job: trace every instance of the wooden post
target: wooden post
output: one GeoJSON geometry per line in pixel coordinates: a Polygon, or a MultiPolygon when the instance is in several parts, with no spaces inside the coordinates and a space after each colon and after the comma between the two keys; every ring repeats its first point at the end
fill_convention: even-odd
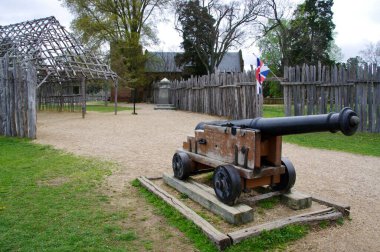
{"type": "Polygon", "coordinates": [[[5,103],[6,103],[5,97],[5,93],[6,89],[5,90],[6,85],[6,81],[7,81],[5,77],[6,76],[5,61],[5,56],[4,58],[0,58],[0,135],[5,135],[6,115],[6,107],[5,103]]]}
{"type": "Polygon", "coordinates": [[[104,85],[104,97],[105,95],[104,99],[105,105],[107,108],[108,104],[108,93],[109,85],[108,80],[104,85]]]}
{"type": "Polygon", "coordinates": [[[118,82],[119,81],[115,80],[114,85],[115,90],[114,101],[114,106],[115,110],[114,111],[115,115],[117,115],[117,105],[118,89],[118,82]]]}
{"type": "Polygon", "coordinates": [[[82,118],[85,118],[86,110],[86,82],[85,77],[82,77],[81,85],[82,93],[82,118]]]}
{"type": "Polygon", "coordinates": [[[37,78],[37,74],[36,69],[33,64],[29,62],[27,65],[27,70],[26,74],[27,74],[26,80],[27,88],[27,128],[28,128],[27,133],[28,138],[35,139],[36,137],[36,129],[37,129],[36,125],[37,121],[36,104],[36,98],[37,78]]]}

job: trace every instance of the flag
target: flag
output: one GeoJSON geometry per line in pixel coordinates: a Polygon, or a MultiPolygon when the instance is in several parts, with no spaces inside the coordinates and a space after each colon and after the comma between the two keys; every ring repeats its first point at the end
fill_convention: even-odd
{"type": "Polygon", "coordinates": [[[256,77],[257,84],[256,86],[257,94],[262,94],[262,84],[266,78],[270,70],[258,57],[257,59],[256,77]]]}

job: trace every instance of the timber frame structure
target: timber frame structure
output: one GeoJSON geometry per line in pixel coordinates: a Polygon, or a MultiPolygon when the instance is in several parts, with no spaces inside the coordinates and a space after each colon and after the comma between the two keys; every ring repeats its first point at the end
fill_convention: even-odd
{"type": "Polygon", "coordinates": [[[16,59],[12,62],[20,63],[30,61],[35,65],[37,72],[37,89],[45,85],[51,85],[58,84],[63,85],[69,83],[82,83],[86,80],[110,80],[114,82],[115,87],[117,87],[117,75],[111,70],[109,66],[103,63],[92,53],[88,50],[70,33],[59,23],[54,16],[4,26],[0,26],[0,58],[6,55],[11,59],[16,59]]]}

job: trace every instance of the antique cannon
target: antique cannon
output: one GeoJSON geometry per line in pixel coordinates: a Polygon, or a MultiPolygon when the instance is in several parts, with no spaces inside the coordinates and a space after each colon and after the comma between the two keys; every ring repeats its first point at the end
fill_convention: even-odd
{"type": "Polygon", "coordinates": [[[229,205],[234,205],[242,192],[256,187],[268,185],[274,190],[281,191],[286,191],[292,188],[296,179],[296,173],[292,164],[288,159],[281,156],[282,146],[282,135],[329,131],[333,133],[339,131],[348,136],[355,133],[359,124],[359,119],[355,112],[349,108],[344,108],[338,113],[332,113],[320,115],[273,118],[260,118],[226,121],[200,122],[195,129],[195,136],[188,136],[187,141],[183,143],[183,148],[178,150],[173,156],[172,165],[175,178],[183,180],[194,174],[214,169],[213,182],[214,191],[219,200],[229,205]]]}

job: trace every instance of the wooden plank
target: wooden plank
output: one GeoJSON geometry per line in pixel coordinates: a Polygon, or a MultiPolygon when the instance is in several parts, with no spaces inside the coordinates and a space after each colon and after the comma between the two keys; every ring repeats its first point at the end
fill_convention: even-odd
{"type": "MultiPolygon", "coordinates": [[[[85,118],[86,110],[86,81],[85,77],[82,77],[81,83],[81,87],[82,103],[82,118],[85,118]]],[[[117,99],[117,95],[115,92],[115,100],[117,99]]]]}
{"type": "Polygon", "coordinates": [[[36,95],[37,79],[36,70],[33,65],[30,63],[28,64],[27,75],[27,104],[27,134],[28,138],[35,139],[36,137],[37,125],[36,127],[37,121],[36,103],[36,95]]]}
{"type": "Polygon", "coordinates": [[[5,74],[5,67],[4,69],[5,60],[4,58],[0,58],[0,135],[5,135],[5,120],[6,116],[5,105],[5,81],[6,83],[5,74]]]}
{"type": "Polygon", "coordinates": [[[229,237],[218,230],[192,210],[179,200],[165,191],[161,188],[150,181],[144,176],[138,178],[141,184],[150,191],[155,194],[161,198],[167,203],[176,209],[188,219],[192,221],[197,226],[201,229],[203,233],[207,236],[222,250],[226,248],[231,245],[231,241],[229,237]]]}
{"type": "Polygon", "coordinates": [[[363,95],[362,99],[361,112],[362,116],[360,117],[362,126],[363,126],[362,131],[367,131],[368,129],[368,113],[367,115],[368,109],[368,98],[367,100],[368,90],[369,84],[367,83],[363,83],[363,95]]]}
{"type": "Polygon", "coordinates": [[[164,174],[163,178],[166,183],[178,191],[187,195],[193,200],[201,205],[210,211],[218,215],[228,222],[232,224],[238,225],[247,223],[253,221],[253,209],[248,206],[243,204],[239,204],[235,206],[229,206],[219,201],[214,192],[211,188],[205,189],[206,186],[200,184],[191,179],[186,181],[182,181],[177,179],[172,175],[164,174]]]}
{"type": "Polygon", "coordinates": [[[336,220],[342,217],[342,214],[333,210],[332,208],[325,209],[309,213],[293,216],[282,219],[277,220],[272,222],[250,227],[233,232],[227,233],[228,236],[232,239],[232,243],[236,244],[246,239],[251,237],[260,235],[264,230],[267,231],[278,229],[291,224],[303,224],[313,222],[317,222],[327,220],[336,220]]]}
{"type": "Polygon", "coordinates": [[[243,202],[247,202],[249,204],[255,204],[255,203],[260,201],[266,199],[281,195],[285,192],[281,191],[275,191],[273,192],[265,193],[263,194],[251,197],[247,197],[243,199],[242,198],[243,202]]]}
{"type": "Polygon", "coordinates": [[[321,198],[321,197],[316,196],[312,196],[312,200],[321,204],[331,207],[335,208],[337,210],[343,214],[343,216],[349,216],[350,214],[350,206],[345,204],[338,203],[334,203],[329,200],[321,198]]]}
{"type": "MultiPolygon", "coordinates": [[[[380,133],[380,84],[376,84],[374,89],[375,89],[376,98],[374,100],[375,104],[376,124],[374,132],[380,133]]],[[[379,72],[379,77],[380,75],[380,70],[379,72]]]]}
{"type": "Polygon", "coordinates": [[[240,176],[247,179],[255,179],[260,178],[266,176],[270,176],[283,174],[285,171],[285,166],[281,165],[280,167],[268,166],[262,167],[259,169],[255,168],[257,169],[252,170],[243,168],[232,164],[226,163],[222,161],[214,159],[181,149],[179,149],[175,152],[183,152],[187,154],[192,161],[202,164],[209,167],[215,168],[220,165],[225,165],[227,164],[232,166],[238,171],[240,176]]]}

